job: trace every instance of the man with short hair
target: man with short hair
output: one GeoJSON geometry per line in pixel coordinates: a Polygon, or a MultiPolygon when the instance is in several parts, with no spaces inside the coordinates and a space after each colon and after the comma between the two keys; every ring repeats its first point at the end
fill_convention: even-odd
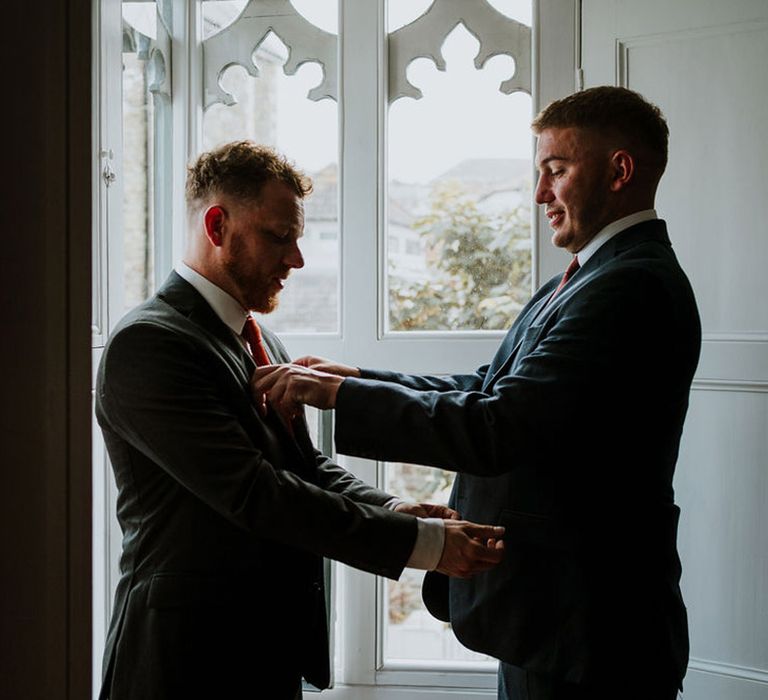
{"type": "Polygon", "coordinates": [[[553,244],[574,255],[566,273],[545,283],[521,312],[492,361],[472,374],[433,378],[359,369],[316,358],[304,358],[294,365],[256,370],[253,389],[287,415],[303,403],[336,409],[336,447],[342,453],[431,465],[458,471],[450,504],[465,517],[501,522],[506,527],[504,563],[468,581],[450,579],[447,602],[434,598],[440,578],[428,573],[423,594],[434,610],[451,621],[456,635],[466,646],[499,658],[499,698],[513,700],[672,700],[681,686],[689,655],[686,615],[679,586],[681,567],[675,544],[679,509],[674,503],[672,481],[692,379],[698,359],[702,334],[693,292],[674,255],[665,227],[653,208],[656,189],[667,162],[667,125],[659,109],[625,88],[601,87],[582,91],[549,105],[536,117],[538,183],[534,197],[550,221],[553,244]]]}
{"type": "Polygon", "coordinates": [[[497,544],[485,545],[504,530],[459,521],[455,512],[443,506],[408,504],[363,483],[313,449],[302,415],[284,423],[274,411],[251,399],[247,384],[255,365],[289,360],[278,338],[256,324],[251,312],[271,312],[290,272],[304,265],[299,243],[304,223],[302,199],[311,191],[311,182],[271,149],[239,141],[200,156],[188,171],[187,190],[189,235],[184,259],[157,294],[121,320],[105,347],[97,378],[96,409],[119,489],[118,516],[124,534],[121,571],[105,653],[102,697],[114,700],[187,700],[197,698],[262,698],[292,700],[301,696],[301,676],[319,688],[328,687],[329,673],[322,556],[383,576],[398,578],[404,566],[440,570],[455,576],[468,576],[496,565],[504,553],[497,544]]]}

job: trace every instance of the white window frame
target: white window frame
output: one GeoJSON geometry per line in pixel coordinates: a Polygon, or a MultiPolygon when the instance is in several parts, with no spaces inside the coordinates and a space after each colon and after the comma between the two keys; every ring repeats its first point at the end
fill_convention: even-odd
{"type": "MultiPolygon", "coordinates": [[[[385,333],[384,257],[385,245],[387,82],[385,0],[339,0],[339,134],[341,251],[339,332],[327,334],[282,334],[291,355],[315,354],[352,364],[431,374],[466,372],[490,360],[503,336],[503,331],[385,333]]],[[[464,664],[434,662],[389,664],[383,660],[382,580],[340,564],[335,567],[335,688],[323,695],[331,699],[366,698],[381,700],[412,698],[427,700],[445,697],[446,688],[465,690],[454,698],[492,698],[496,684],[495,673],[464,664]]],[[[95,291],[101,314],[94,332],[93,364],[96,368],[106,335],[121,315],[122,303],[113,284],[120,276],[120,234],[121,94],[110,77],[121,64],[120,32],[113,36],[121,15],[120,0],[97,0],[94,4],[94,127],[94,240],[100,242],[94,253],[98,272],[95,291]],[[117,186],[106,188],[100,173],[105,164],[98,153],[112,149],[117,186]]],[[[171,0],[173,15],[171,58],[172,138],[172,232],[157,231],[157,235],[171,235],[171,262],[181,259],[185,235],[184,184],[187,162],[198,153],[202,138],[202,0],[171,0]]],[[[533,0],[533,111],[552,100],[575,91],[578,84],[577,60],[580,0],[533,0]]],[[[111,469],[95,456],[103,454],[99,431],[94,430],[94,693],[98,692],[101,658],[117,571],[113,560],[121,538],[115,519],[111,469]]],[[[537,213],[533,228],[533,287],[563,268],[563,255],[553,250],[546,235],[546,221],[537,213]]],[[[342,458],[343,465],[370,483],[382,485],[383,465],[357,458],[342,458]]],[[[160,279],[169,270],[158,270],[160,279]]]]}

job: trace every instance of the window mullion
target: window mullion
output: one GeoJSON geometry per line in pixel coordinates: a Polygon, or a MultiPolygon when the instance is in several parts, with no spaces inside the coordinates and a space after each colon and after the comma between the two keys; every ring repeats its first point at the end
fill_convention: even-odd
{"type": "Polygon", "coordinates": [[[382,62],[384,37],[383,0],[342,0],[340,4],[342,25],[341,36],[341,140],[342,282],[342,320],[343,352],[347,360],[354,363],[365,357],[370,357],[378,336],[378,231],[380,224],[380,134],[383,111],[382,96],[383,69],[382,62]]]}
{"type": "MultiPolygon", "coordinates": [[[[354,364],[372,356],[378,337],[378,289],[381,168],[381,134],[384,103],[384,0],[340,0],[340,125],[341,153],[340,206],[342,227],[341,292],[342,306],[340,360],[354,364]]],[[[373,685],[376,669],[376,579],[371,575],[345,567],[339,567],[339,591],[344,603],[338,607],[340,619],[338,683],[373,685]]],[[[344,462],[350,470],[371,482],[376,482],[376,464],[364,460],[349,459],[344,462]]]]}
{"type": "Polygon", "coordinates": [[[181,259],[184,250],[187,222],[184,193],[187,163],[201,151],[202,138],[202,0],[172,0],[171,57],[172,151],[171,158],[172,198],[172,231],[162,231],[161,235],[171,235],[171,259],[174,264],[181,259]]]}

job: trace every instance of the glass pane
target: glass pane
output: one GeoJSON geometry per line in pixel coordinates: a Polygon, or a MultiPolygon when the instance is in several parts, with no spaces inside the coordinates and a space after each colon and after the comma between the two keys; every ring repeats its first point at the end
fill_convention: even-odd
{"type": "Polygon", "coordinates": [[[155,3],[134,3],[123,3],[123,69],[122,73],[123,141],[122,185],[123,189],[123,297],[125,310],[131,309],[154,292],[154,248],[153,189],[154,99],[149,91],[147,67],[151,40],[157,36],[157,13],[155,3]]]}
{"type": "Polygon", "coordinates": [[[204,40],[213,35],[218,33],[230,25],[235,21],[247,4],[247,0],[207,0],[202,3],[203,27],[203,36],[204,40]]]}
{"type": "MultiPolygon", "coordinates": [[[[421,598],[421,588],[424,572],[406,568],[399,581],[386,580],[384,655],[387,661],[405,660],[482,662],[493,661],[490,658],[467,649],[456,638],[449,625],[434,618],[426,611],[421,598]]],[[[451,472],[402,463],[386,464],[386,490],[403,498],[420,502],[447,503],[455,475],[451,472]]]]}
{"type": "MultiPolygon", "coordinates": [[[[407,79],[424,93],[422,99],[400,98],[390,106],[388,131],[387,266],[388,327],[390,331],[507,330],[531,294],[531,195],[533,140],[530,129],[532,103],[529,95],[519,92],[508,95],[499,92],[499,84],[514,73],[514,61],[507,55],[493,56],[480,71],[472,63],[480,48],[479,40],[460,24],[447,37],[441,47],[447,70],[439,71],[431,60],[417,58],[408,66],[407,79]]],[[[408,0],[389,0],[389,10],[401,13],[408,0]]],[[[527,6],[530,17],[530,2],[513,4],[527,6]]],[[[505,3],[495,2],[500,10],[505,3]]]]}
{"type": "MultiPolygon", "coordinates": [[[[323,69],[318,62],[305,62],[293,76],[286,76],[282,69],[290,51],[281,38],[270,32],[253,53],[252,59],[259,71],[258,77],[251,77],[242,66],[234,65],[224,71],[220,79],[222,87],[238,101],[233,105],[214,104],[205,111],[203,127],[203,142],[205,151],[232,140],[247,139],[272,146],[314,179],[314,192],[305,200],[305,231],[301,245],[306,267],[294,271],[281,294],[279,307],[266,321],[270,328],[279,332],[335,332],[338,328],[339,310],[339,260],[340,254],[338,196],[338,112],[336,102],[328,98],[315,102],[307,98],[307,93],[322,81],[323,69]]],[[[328,32],[337,26],[338,4],[336,0],[297,3],[297,10],[306,13],[306,19],[328,32]]],[[[233,21],[234,3],[220,2],[203,2],[203,11],[206,30],[212,34],[220,31],[219,27],[233,21]]]]}

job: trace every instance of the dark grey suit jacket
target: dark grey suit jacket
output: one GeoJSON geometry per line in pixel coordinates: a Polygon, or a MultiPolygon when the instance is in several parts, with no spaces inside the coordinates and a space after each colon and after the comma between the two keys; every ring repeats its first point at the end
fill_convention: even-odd
{"type": "Polygon", "coordinates": [[[663,678],[682,679],[688,655],[686,615],[679,587],[681,568],[675,545],[679,508],[674,504],[672,482],[691,383],[700,350],[700,323],[692,290],[674,255],[663,222],[657,220],[636,225],[603,244],[548,306],[558,277],[545,284],[522,311],[491,363],[471,374],[446,377],[423,377],[365,370],[361,380],[345,379],[337,398],[336,446],[341,453],[419,463],[459,471],[451,500],[462,516],[473,521],[506,525],[506,558],[498,568],[469,580],[450,580],[450,616],[456,635],[467,646],[519,666],[579,683],[617,673],[626,663],[663,678]]]}
{"type": "MultiPolygon", "coordinates": [[[[212,697],[280,697],[268,691],[279,674],[301,674],[317,687],[326,687],[329,679],[326,623],[321,557],[332,558],[380,575],[398,578],[410,554],[416,537],[416,519],[380,508],[390,496],[363,483],[321,455],[312,446],[303,420],[294,422],[292,436],[273,412],[263,419],[254,408],[247,386],[254,364],[235,337],[193,287],[173,272],[159,293],[125,317],[108,340],[98,372],[95,408],[119,488],[117,514],[124,533],[121,571],[105,653],[103,696],[118,700],[212,697]]],[[[265,329],[265,343],[276,361],[289,360],[278,339],[265,329]]]]}

